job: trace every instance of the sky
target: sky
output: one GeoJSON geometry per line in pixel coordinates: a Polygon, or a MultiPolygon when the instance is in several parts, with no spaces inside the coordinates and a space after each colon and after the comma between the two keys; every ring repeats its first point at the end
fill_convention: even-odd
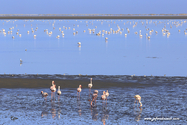
{"type": "Polygon", "coordinates": [[[187,6],[187,0],[0,0],[0,14],[174,14],[187,13],[186,4],[187,6]]]}

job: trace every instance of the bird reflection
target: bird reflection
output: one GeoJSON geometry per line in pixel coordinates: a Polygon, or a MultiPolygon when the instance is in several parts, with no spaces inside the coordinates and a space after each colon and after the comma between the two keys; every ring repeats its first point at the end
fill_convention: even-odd
{"type": "Polygon", "coordinates": [[[55,106],[55,102],[51,102],[51,108],[52,106],[51,110],[52,118],[54,119],[56,116],[56,109],[54,108],[55,106]]]}
{"type": "Polygon", "coordinates": [[[48,113],[49,112],[43,111],[42,111],[41,115],[42,119],[43,117],[47,117],[48,113]]]}
{"type": "Polygon", "coordinates": [[[58,112],[58,117],[60,120],[61,109],[59,107],[58,112]]]}
{"type": "Polygon", "coordinates": [[[81,45],[78,45],[79,51],[81,51],[81,45]]]}
{"type": "Polygon", "coordinates": [[[58,119],[60,119],[61,110],[60,107],[60,101],[58,101],[58,119]]]}
{"type": "Polygon", "coordinates": [[[98,117],[97,119],[98,113],[97,108],[91,108],[91,110],[92,120],[97,121],[98,117]]]}
{"type": "Polygon", "coordinates": [[[103,125],[107,124],[106,123],[106,121],[108,118],[109,117],[107,107],[103,107],[102,111],[103,111],[102,117],[101,121],[102,119],[103,125]]]}
{"type": "Polygon", "coordinates": [[[134,113],[136,117],[135,116],[135,121],[138,121],[136,122],[140,121],[141,118],[142,108],[140,108],[134,107],[134,113]]]}
{"type": "Polygon", "coordinates": [[[80,100],[77,100],[77,107],[79,116],[81,116],[81,112],[82,112],[81,108],[81,104],[80,100]]]}

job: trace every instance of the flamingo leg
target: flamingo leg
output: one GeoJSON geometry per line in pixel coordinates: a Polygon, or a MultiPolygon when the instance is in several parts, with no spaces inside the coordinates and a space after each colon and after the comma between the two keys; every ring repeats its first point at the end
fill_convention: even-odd
{"type": "Polygon", "coordinates": [[[53,92],[51,92],[51,102],[53,97],[53,92]]]}
{"type": "Polygon", "coordinates": [[[107,104],[107,97],[106,99],[106,106],[107,104]]]}

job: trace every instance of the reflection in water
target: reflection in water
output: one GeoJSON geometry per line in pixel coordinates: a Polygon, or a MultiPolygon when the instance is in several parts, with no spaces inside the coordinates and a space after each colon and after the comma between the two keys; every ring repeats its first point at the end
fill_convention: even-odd
{"type": "Polygon", "coordinates": [[[60,107],[60,101],[58,99],[58,118],[60,119],[61,110],[60,107]]]}
{"type": "Polygon", "coordinates": [[[81,116],[81,110],[82,112],[81,108],[81,104],[80,100],[77,100],[77,107],[79,116],[81,116]]]}
{"type": "Polygon", "coordinates": [[[92,120],[97,121],[97,119],[98,113],[97,108],[91,108],[91,110],[92,120]]]}
{"type": "Polygon", "coordinates": [[[103,111],[102,115],[102,119],[101,119],[103,123],[103,125],[107,124],[106,123],[106,119],[107,120],[109,116],[108,112],[107,107],[103,107],[102,111],[103,111]]]}
{"type": "Polygon", "coordinates": [[[47,111],[42,111],[41,116],[42,117],[47,117],[48,113],[47,111]]]}
{"type": "Polygon", "coordinates": [[[60,120],[61,109],[59,107],[58,112],[58,117],[60,120]]]}
{"type": "Polygon", "coordinates": [[[52,118],[54,119],[56,116],[56,109],[54,108],[55,104],[55,102],[51,102],[51,110],[52,118]]]}
{"type": "Polygon", "coordinates": [[[134,113],[136,117],[135,116],[135,121],[138,121],[136,122],[140,121],[141,118],[142,108],[137,108],[139,107],[135,108],[137,107],[134,108],[134,113]]]}

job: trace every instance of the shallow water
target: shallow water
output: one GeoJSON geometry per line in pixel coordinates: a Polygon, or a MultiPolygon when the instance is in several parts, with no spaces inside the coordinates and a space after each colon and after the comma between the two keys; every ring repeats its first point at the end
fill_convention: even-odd
{"type": "MultiPolygon", "coordinates": [[[[31,89],[27,88],[17,89],[12,89],[0,88],[0,124],[24,124],[28,123],[37,124],[107,124],[111,125],[116,124],[182,124],[182,125],[187,123],[187,112],[186,114],[187,106],[187,96],[186,98],[187,90],[186,77],[151,77],[126,76],[126,80],[123,76],[98,76],[93,79],[99,79],[104,80],[109,77],[110,81],[115,81],[119,82],[118,79],[123,79],[124,85],[131,80],[139,80],[139,84],[146,83],[148,85],[133,87],[110,87],[106,86],[105,88],[99,90],[96,107],[92,108],[90,107],[89,96],[89,89],[83,88],[79,99],[77,96],[76,88],[67,88],[61,89],[62,93],[58,100],[57,94],[55,97],[55,101],[51,101],[50,92],[49,88],[39,88],[31,89]],[[143,105],[142,109],[139,109],[137,105],[134,105],[134,95],[138,94],[142,97],[141,101],[143,105]],[[143,118],[163,118],[179,118],[179,120],[157,121],[147,121],[143,118]],[[102,91],[109,90],[110,94],[107,101],[107,104],[101,100],[102,91]],[[47,102],[45,102],[40,93],[42,91],[46,92],[50,95],[47,98],[47,102]]],[[[72,79],[78,76],[70,76],[66,78],[72,79]]],[[[94,91],[92,88],[92,92],[94,91]]]]}
{"type": "Polygon", "coordinates": [[[153,75],[162,76],[165,74],[168,76],[186,76],[187,65],[186,62],[187,58],[185,53],[187,53],[186,46],[187,37],[184,33],[186,30],[186,20],[0,20],[0,28],[5,29],[5,33],[1,30],[0,35],[1,42],[0,43],[0,55],[1,59],[0,64],[0,74],[38,74],[62,74],[79,75],[77,74],[90,75],[153,75]],[[107,34],[101,30],[109,31],[112,30],[117,31],[119,26],[121,31],[122,32],[107,34]],[[166,31],[162,32],[164,25],[166,30],[169,30],[170,34],[168,37],[166,31]],[[53,35],[49,36],[43,29],[48,29],[48,34],[51,30],[53,35]],[[95,33],[89,33],[89,29],[95,29],[95,33]],[[96,35],[100,30],[104,37],[96,35]],[[149,41],[146,37],[146,33],[151,37],[149,41]],[[143,37],[139,38],[139,34],[140,29],[143,37]],[[13,27],[12,34],[7,32],[13,27]],[[78,47],[78,42],[81,42],[81,47],[78,47]],[[56,39],[57,35],[61,35],[59,39],[56,39]],[[24,61],[20,65],[20,58],[24,61]],[[17,31],[22,36],[16,35],[17,31]],[[104,41],[106,37],[108,37],[108,41],[104,41]],[[149,33],[152,29],[154,30],[151,34],[149,33]],[[72,34],[77,31],[79,32],[74,35],[72,34]],[[125,29],[129,28],[130,33],[125,29]],[[61,32],[64,31],[64,38],[61,32]],[[31,28],[33,28],[34,33],[32,33],[31,28]],[[13,35],[16,39],[11,39],[13,35]],[[30,31],[29,35],[26,31],[30,31]],[[126,33],[128,37],[124,37],[126,33]],[[33,38],[35,34],[37,38],[33,38]],[[156,35],[155,31],[159,33],[156,35]],[[166,35],[162,36],[164,32],[166,35]],[[34,30],[38,27],[37,31],[34,30]],[[58,31],[60,27],[61,31],[58,31]],[[138,32],[137,36],[135,32],[138,32]]]}

